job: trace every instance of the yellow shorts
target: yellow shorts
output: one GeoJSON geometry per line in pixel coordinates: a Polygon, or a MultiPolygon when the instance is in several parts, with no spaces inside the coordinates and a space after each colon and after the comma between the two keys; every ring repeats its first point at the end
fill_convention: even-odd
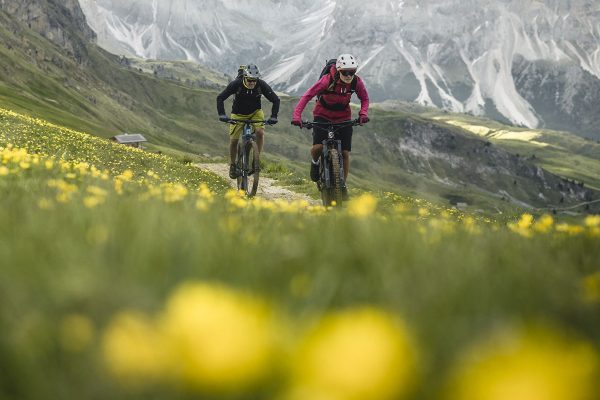
{"type": "MultiPolygon", "coordinates": [[[[249,115],[234,114],[230,114],[232,119],[243,119],[255,121],[262,121],[265,119],[264,114],[262,109],[260,109],[249,115]]],[[[239,139],[243,130],[244,123],[238,123],[234,125],[230,125],[229,130],[230,139],[235,140],[239,139]]],[[[252,125],[254,129],[260,128],[264,128],[264,123],[260,122],[261,123],[253,123],[252,125]]]]}

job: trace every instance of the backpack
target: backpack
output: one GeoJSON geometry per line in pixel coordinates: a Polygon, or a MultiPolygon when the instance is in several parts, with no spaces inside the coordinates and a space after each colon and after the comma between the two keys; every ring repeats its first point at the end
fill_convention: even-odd
{"type": "MultiPolygon", "coordinates": [[[[321,72],[319,76],[319,80],[326,75],[330,76],[328,87],[326,91],[328,93],[334,93],[333,86],[334,80],[330,75],[330,71],[331,67],[336,65],[338,59],[329,59],[326,63],[321,72]]],[[[346,106],[342,106],[338,104],[327,104],[320,93],[317,97],[317,101],[324,107],[331,110],[338,111],[344,110],[346,106]]],[[[358,79],[356,77],[352,81],[350,88],[350,94],[356,93],[356,87],[358,79]]]]}
{"type": "Polygon", "coordinates": [[[243,74],[245,70],[247,67],[246,65],[240,65],[238,68],[236,79],[244,77],[243,76],[243,74]]]}

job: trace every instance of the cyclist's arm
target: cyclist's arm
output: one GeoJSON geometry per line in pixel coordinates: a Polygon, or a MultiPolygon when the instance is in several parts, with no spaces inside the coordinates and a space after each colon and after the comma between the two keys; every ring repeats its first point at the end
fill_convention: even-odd
{"type": "Polygon", "coordinates": [[[239,80],[235,80],[230,82],[228,86],[217,96],[217,107],[218,115],[226,115],[225,110],[224,101],[236,92],[238,88],[239,84],[239,80]]]}
{"type": "Polygon", "coordinates": [[[293,113],[292,120],[301,120],[302,113],[309,101],[313,98],[326,90],[329,84],[330,75],[325,75],[317,82],[310,88],[308,89],[300,99],[293,113]]]}
{"type": "Polygon", "coordinates": [[[279,116],[278,115],[280,104],[280,100],[276,93],[272,89],[265,81],[259,80],[261,87],[262,92],[267,99],[272,103],[272,107],[271,116],[275,117],[279,116]]]}
{"type": "Polygon", "coordinates": [[[364,84],[363,80],[357,77],[358,79],[356,87],[356,93],[361,102],[361,108],[359,112],[359,116],[368,117],[368,110],[370,101],[366,87],[364,84]]]}

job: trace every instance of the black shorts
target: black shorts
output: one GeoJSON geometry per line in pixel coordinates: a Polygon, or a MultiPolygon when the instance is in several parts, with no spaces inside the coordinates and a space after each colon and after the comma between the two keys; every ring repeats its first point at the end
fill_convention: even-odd
{"type": "MultiPolygon", "coordinates": [[[[351,125],[343,127],[336,132],[336,139],[341,140],[341,146],[343,151],[351,151],[352,141],[353,127],[351,125]]],[[[318,144],[322,144],[323,141],[327,139],[327,128],[322,126],[318,126],[314,125],[313,128],[313,145],[318,144]]],[[[314,120],[316,122],[323,122],[327,123],[332,121],[330,121],[321,117],[315,117],[314,120]]]]}

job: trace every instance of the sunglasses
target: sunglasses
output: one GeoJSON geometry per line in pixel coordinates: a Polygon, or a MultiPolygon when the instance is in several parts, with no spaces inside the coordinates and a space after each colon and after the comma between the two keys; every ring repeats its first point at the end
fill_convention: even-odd
{"type": "Polygon", "coordinates": [[[342,75],[348,77],[354,76],[356,72],[356,70],[341,70],[340,73],[342,75]]]}
{"type": "Polygon", "coordinates": [[[249,83],[256,83],[257,81],[257,79],[251,78],[246,78],[246,82],[249,83]]]}

